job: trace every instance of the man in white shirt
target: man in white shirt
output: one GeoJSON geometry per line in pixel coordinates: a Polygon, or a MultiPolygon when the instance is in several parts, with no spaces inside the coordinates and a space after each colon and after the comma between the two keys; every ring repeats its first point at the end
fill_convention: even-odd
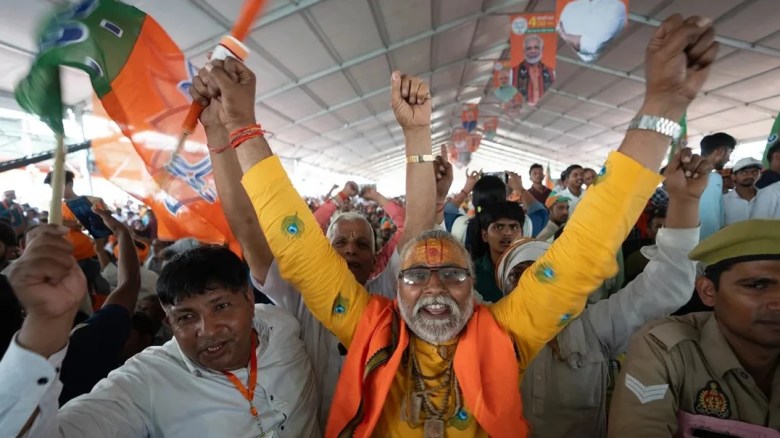
{"type": "Polygon", "coordinates": [[[61,227],[44,225],[10,273],[11,286],[28,315],[0,364],[0,436],[15,436],[29,427],[29,437],[149,437],[195,436],[266,437],[315,437],[321,434],[315,416],[318,400],[311,366],[299,336],[300,328],[294,318],[272,306],[254,305],[253,295],[248,287],[246,269],[238,257],[225,248],[203,247],[179,255],[165,267],[158,282],[158,294],[176,338],[161,347],[151,347],[138,354],[97,384],[91,393],[78,397],[57,410],[57,397],[62,387],[58,379],[59,369],[67,350],[68,334],[75,314],[86,290],[85,278],[71,254],[72,250],[61,227]]]}
{"type": "Polygon", "coordinates": [[[569,205],[569,215],[573,214],[576,207],[580,201],[583,195],[584,173],[582,166],[575,164],[568,167],[562,174],[562,181],[565,187],[564,189],[560,191],[554,190],[550,196],[557,196],[567,198],[569,205]]]}
{"type": "Polygon", "coordinates": [[[763,167],[761,161],[749,157],[739,160],[734,166],[731,177],[735,184],[735,189],[723,195],[723,200],[725,225],[730,225],[737,222],[749,219],[752,206],[756,198],[758,191],[755,184],[759,177],[763,167]]]}
{"type": "Polygon", "coordinates": [[[776,219],[780,218],[780,180],[760,190],[754,201],[751,212],[750,219],[776,219]]]}
{"type": "Polygon", "coordinates": [[[626,23],[626,7],[620,0],[576,0],[567,4],[562,10],[558,26],[558,32],[561,37],[579,56],[584,62],[593,62],[603,50],[605,46],[621,32],[626,23]]]}

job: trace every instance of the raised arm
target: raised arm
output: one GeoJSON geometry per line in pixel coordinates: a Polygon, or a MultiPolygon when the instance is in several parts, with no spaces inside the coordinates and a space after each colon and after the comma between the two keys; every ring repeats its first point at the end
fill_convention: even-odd
{"type": "Polygon", "coordinates": [[[344,189],[332,198],[328,195],[322,205],[313,213],[324,234],[326,232],[332,217],[339,207],[340,207],[352,197],[356,195],[358,191],[358,187],[356,183],[352,181],[348,181],[345,185],[344,189]]]}
{"type": "MultiPolygon", "coordinates": [[[[242,182],[276,260],[282,277],[299,290],[305,303],[311,312],[316,317],[345,344],[349,345],[369,296],[348,269],[345,261],[333,250],[306,204],[294,188],[277,157],[273,157],[270,147],[262,136],[253,136],[237,146],[238,159],[244,174],[242,182]]],[[[214,105],[221,122],[232,132],[255,126],[254,110],[255,76],[246,66],[231,58],[223,62],[213,62],[210,72],[199,72],[200,80],[193,82],[190,92],[195,100],[210,106],[214,105]]]]}
{"type": "Polygon", "coordinates": [[[85,277],[72,255],[73,246],[66,240],[67,228],[48,224],[40,226],[28,234],[28,245],[22,256],[10,266],[9,281],[14,293],[27,314],[21,329],[14,339],[0,362],[0,409],[0,436],[16,436],[41,407],[37,421],[47,424],[56,421],[57,394],[51,394],[52,387],[58,385],[56,366],[62,362],[74,318],[87,288],[85,277]]]}
{"type": "MultiPolygon", "coordinates": [[[[617,153],[611,154],[595,183],[581,202],[566,227],[566,231],[538,261],[525,272],[514,291],[491,308],[494,316],[513,335],[521,357],[521,369],[525,369],[529,360],[574,317],[582,311],[588,294],[617,272],[616,253],[660,181],[657,171],[671,141],[670,137],[652,131],[632,129],[628,131],[617,153]],[[588,263],[581,263],[585,253],[589,257],[588,263]]],[[[694,17],[684,22],[678,14],[663,22],[649,44],[645,61],[647,78],[645,101],[638,115],[660,116],[670,120],[678,120],[701,87],[717,52],[713,29],[708,21],[694,17]]],[[[685,174],[690,177],[707,176],[692,168],[685,174]]],[[[682,163],[687,170],[692,163],[689,156],[683,156],[682,163]]]]}
{"type": "Polygon", "coordinates": [[[244,257],[254,278],[263,284],[274,258],[263,233],[251,202],[241,183],[242,171],[235,150],[229,146],[230,142],[228,129],[219,121],[219,116],[214,109],[208,107],[201,113],[200,120],[206,131],[215,183],[222,205],[224,213],[233,234],[239,242],[244,257]]]}
{"type": "Polygon", "coordinates": [[[407,210],[405,233],[399,243],[402,248],[409,241],[421,233],[434,227],[436,212],[436,188],[432,155],[431,126],[431,96],[427,85],[417,78],[394,71],[391,78],[391,104],[397,120],[403,131],[405,139],[407,162],[406,166],[407,210]],[[421,158],[416,163],[411,157],[421,158]]]}
{"type": "MultiPolygon", "coordinates": [[[[613,357],[625,352],[630,336],[647,322],[667,316],[687,303],[694,289],[696,270],[694,262],[688,259],[688,254],[699,242],[699,201],[707,183],[707,178],[690,179],[685,177],[681,157],[690,151],[678,151],[665,171],[666,187],[670,195],[666,227],[660,230],[656,239],[657,252],[639,276],[607,300],[602,300],[587,309],[582,317],[588,320],[603,344],[613,357]]],[[[704,162],[700,168],[704,172],[710,171],[710,162],[704,162]]]]}
{"type": "Polygon", "coordinates": [[[405,208],[384,196],[372,187],[368,187],[361,192],[361,196],[365,199],[370,200],[381,206],[391,219],[397,228],[393,236],[384,246],[376,259],[375,266],[371,278],[381,274],[386,268],[390,259],[396,251],[398,244],[401,240],[404,234],[405,228],[405,217],[406,213],[405,208]]]}
{"type": "MultiPolygon", "coordinates": [[[[94,212],[99,215],[105,224],[114,234],[117,238],[119,250],[117,262],[117,286],[106,299],[103,306],[112,305],[119,305],[125,308],[131,315],[135,310],[137,298],[141,288],[140,263],[132,234],[128,228],[113,217],[109,211],[93,208],[94,212]]],[[[98,248],[99,251],[104,252],[103,248],[98,248]]]]}

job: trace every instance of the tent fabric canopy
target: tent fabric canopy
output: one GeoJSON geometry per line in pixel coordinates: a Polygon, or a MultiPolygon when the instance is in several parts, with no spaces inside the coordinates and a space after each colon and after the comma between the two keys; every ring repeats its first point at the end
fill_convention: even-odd
{"type": "MultiPolygon", "coordinates": [[[[524,108],[517,116],[505,116],[492,92],[492,64],[507,55],[511,13],[555,11],[555,0],[271,0],[262,18],[254,25],[247,44],[252,52],[247,63],[257,75],[256,117],[274,136],[270,144],[279,155],[305,164],[376,180],[404,175],[403,136],[389,107],[389,79],[392,68],[420,76],[431,84],[434,101],[433,130],[435,147],[449,140],[452,128],[458,126],[463,104],[480,103],[480,117],[500,116],[498,130],[493,141],[484,141],[472,159],[471,168],[502,169],[509,167],[525,173],[532,162],[551,162],[554,172],[574,162],[596,168],[619,143],[626,126],[643,101],[644,48],[659,21],[673,13],[700,14],[714,18],[722,49],[701,97],[689,108],[688,121],[690,143],[696,146],[702,135],[724,130],[741,141],[765,139],[780,108],[780,34],[775,23],[776,1],[769,0],[635,0],[630,3],[629,24],[592,66],[583,62],[559,41],[556,81],[535,108],[524,108]]],[[[155,17],[196,66],[204,64],[207,53],[222,34],[227,33],[241,6],[241,0],[133,0],[127,1],[155,17]]],[[[14,86],[28,70],[35,50],[34,30],[41,17],[52,7],[46,0],[4,0],[0,23],[0,108],[18,108],[10,95],[14,86]]],[[[88,105],[92,93],[86,76],[72,70],[64,73],[64,99],[69,106],[88,105]]],[[[18,132],[0,131],[0,154],[8,158],[29,154],[29,144],[22,146],[18,132]]],[[[33,144],[44,149],[46,142],[33,144]]]]}

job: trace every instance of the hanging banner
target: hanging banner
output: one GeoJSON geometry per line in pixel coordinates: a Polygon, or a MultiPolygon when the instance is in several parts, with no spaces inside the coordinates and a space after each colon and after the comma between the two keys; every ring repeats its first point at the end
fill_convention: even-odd
{"type": "Polygon", "coordinates": [[[498,117],[488,117],[483,124],[484,138],[488,140],[493,140],[496,135],[498,124],[498,117]]]}
{"type": "Polygon", "coordinates": [[[515,85],[516,76],[510,62],[503,61],[505,62],[496,62],[494,65],[493,82],[495,88],[494,93],[497,99],[503,103],[511,102],[519,93],[515,85]]]}
{"type": "Polygon", "coordinates": [[[617,37],[627,24],[627,12],[629,8],[629,0],[556,0],[557,31],[563,41],[584,61],[590,63],[595,62],[609,43],[617,37]]]}
{"type": "Polygon", "coordinates": [[[478,104],[465,104],[461,115],[462,127],[469,133],[475,130],[477,126],[478,116],[478,104]]]}
{"type": "Polygon", "coordinates": [[[510,55],[510,65],[515,66],[514,73],[516,79],[513,82],[527,104],[534,106],[554,83],[557,51],[557,38],[555,22],[555,15],[551,13],[532,13],[530,14],[520,14],[511,16],[510,55]]]}
{"type": "Polygon", "coordinates": [[[467,144],[468,132],[463,128],[460,127],[453,129],[452,136],[452,141],[455,147],[459,150],[466,150],[467,144]]]}

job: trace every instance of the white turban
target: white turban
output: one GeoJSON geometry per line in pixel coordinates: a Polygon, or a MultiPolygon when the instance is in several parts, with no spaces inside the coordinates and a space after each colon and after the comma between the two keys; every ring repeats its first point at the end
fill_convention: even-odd
{"type": "Polygon", "coordinates": [[[546,242],[528,238],[523,238],[516,241],[505,251],[498,264],[496,270],[496,281],[497,285],[506,296],[512,290],[506,290],[509,286],[508,277],[512,268],[521,263],[531,261],[535,262],[549,249],[550,244],[546,242]]]}

